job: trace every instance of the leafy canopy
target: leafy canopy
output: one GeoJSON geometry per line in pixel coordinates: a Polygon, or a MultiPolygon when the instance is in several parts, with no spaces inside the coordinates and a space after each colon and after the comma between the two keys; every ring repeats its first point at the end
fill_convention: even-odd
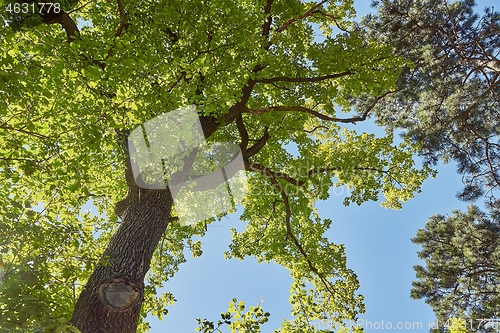
{"type": "MultiPolygon", "coordinates": [[[[355,294],[359,284],[353,271],[347,268],[343,245],[332,244],[323,235],[332,222],[319,217],[313,203],[329,198],[329,187],[346,185],[353,189],[345,204],[366,202],[385,196],[384,207],[398,209],[418,191],[424,179],[433,173],[428,167],[416,168],[412,156],[420,152],[420,145],[406,141],[396,146],[391,135],[383,138],[349,130],[340,125],[365,120],[380,97],[391,91],[405,60],[394,55],[390,45],[367,38],[352,29],[353,1],[241,1],[163,0],[137,2],[121,0],[72,3],[70,16],[80,27],[67,43],[65,33],[57,25],[37,24],[15,25],[8,14],[0,13],[0,183],[0,219],[2,279],[0,293],[0,324],[8,330],[42,329],[47,332],[60,330],[67,322],[83,285],[98,261],[110,237],[119,224],[113,206],[125,196],[124,155],[115,133],[132,129],[162,113],[194,103],[203,119],[217,123],[217,129],[208,140],[238,143],[246,153],[249,193],[243,202],[246,231],[234,232],[227,257],[255,256],[259,261],[276,262],[288,268],[294,281],[291,287],[292,321],[285,321],[279,332],[304,331],[304,323],[317,319],[354,319],[364,308],[361,295],[355,294]],[[349,111],[352,98],[364,94],[374,96],[372,104],[350,118],[337,116],[338,112],[349,111]],[[298,156],[286,151],[289,143],[297,144],[298,156]],[[83,209],[89,202],[97,207],[99,215],[83,209]],[[315,38],[319,27],[324,36],[315,38]]],[[[157,295],[157,291],[185,259],[183,250],[189,246],[195,255],[201,255],[200,243],[190,239],[205,232],[203,224],[179,226],[174,217],[155,253],[147,279],[142,317],[150,312],[160,318],[167,312],[165,306],[174,302],[172,294],[157,295]]],[[[142,323],[140,330],[145,332],[148,323],[142,323]]],[[[318,331],[308,326],[308,332],[318,331]]]]}

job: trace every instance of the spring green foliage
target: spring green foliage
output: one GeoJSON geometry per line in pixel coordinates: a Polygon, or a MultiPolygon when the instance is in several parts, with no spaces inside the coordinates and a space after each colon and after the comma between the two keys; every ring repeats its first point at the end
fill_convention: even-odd
{"type": "MultiPolygon", "coordinates": [[[[194,331],[205,333],[222,333],[224,325],[228,325],[228,332],[235,333],[261,333],[261,325],[265,324],[270,316],[269,312],[264,312],[260,305],[255,306],[251,306],[249,310],[245,312],[245,306],[243,301],[238,302],[235,298],[229,304],[228,312],[221,313],[221,320],[217,320],[217,324],[206,319],[202,320],[199,318],[196,319],[199,325],[194,331]]],[[[318,330],[312,326],[310,322],[303,322],[295,321],[285,321],[282,328],[273,332],[302,332],[306,333],[313,332],[330,333],[333,331],[327,330],[318,330]]],[[[353,332],[356,333],[364,332],[359,326],[353,327],[339,326],[336,332],[341,333],[353,332]]]]}
{"type": "Polygon", "coordinates": [[[466,326],[466,322],[464,319],[456,318],[452,318],[451,321],[449,329],[450,333],[468,333],[467,327],[466,326]]]}
{"type": "Polygon", "coordinates": [[[229,304],[228,312],[221,313],[221,320],[218,320],[216,327],[214,323],[207,320],[202,320],[198,318],[195,320],[201,325],[194,331],[205,333],[221,332],[220,327],[223,325],[227,324],[231,333],[261,333],[260,326],[268,321],[270,314],[269,312],[264,313],[260,305],[250,307],[248,311],[245,312],[245,306],[243,301],[237,302],[237,299],[233,299],[229,304]]]}
{"type": "MultiPolygon", "coordinates": [[[[353,1],[323,1],[319,3],[296,1],[163,0],[134,2],[135,1],[79,1],[70,17],[81,26],[70,44],[58,25],[24,25],[14,30],[7,14],[0,12],[0,240],[1,251],[0,330],[57,332],[64,329],[83,285],[98,261],[109,239],[119,224],[112,207],[128,193],[124,175],[124,155],[115,132],[132,129],[159,115],[182,106],[195,104],[201,116],[214,116],[220,126],[209,140],[238,143],[245,149],[259,142],[265,144],[247,157],[252,168],[248,173],[249,194],[243,202],[246,231],[233,233],[233,241],[226,256],[242,259],[247,256],[286,266],[294,280],[290,298],[294,322],[284,321],[281,333],[304,331],[306,321],[355,319],[364,309],[356,275],[347,266],[343,245],[330,243],[323,235],[332,222],[319,217],[314,202],[329,199],[329,187],[345,185],[353,189],[345,204],[382,199],[384,207],[398,209],[418,191],[424,179],[434,173],[427,167],[418,169],[411,158],[421,150],[420,145],[407,141],[394,145],[392,136],[377,138],[373,135],[347,130],[340,124],[364,120],[372,109],[361,110],[357,116],[344,122],[337,113],[349,110],[351,98],[365,94],[378,96],[392,89],[405,60],[393,55],[391,46],[363,36],[352,30],[353,1]],[[298,157],[287,152],[286,145],[293,142],[298,146],[298,157]],[[323,30],[323,41],[316,41],[313,24],[323,30]],[[96,205],[99,215],[83,209],[88,202],[96,205]]],[[[183,249],[191,248],[195,257],[201,254],[200,244],[190,239],[205,234],[205,225],[179,226],[174,219],[157,248],[146,283],[142,320],[149,312],[161,318],[175,300],[172,294],[156,294],[185,260],[183,249]]],[[[235,331],[262,323],[268,317],[257,307],[245,313],[235,304],[230,315],[237,320],[229,326],[235,331]]],[[[141,322],[139,332],[147,331],[148,323],[141,322]]]]}

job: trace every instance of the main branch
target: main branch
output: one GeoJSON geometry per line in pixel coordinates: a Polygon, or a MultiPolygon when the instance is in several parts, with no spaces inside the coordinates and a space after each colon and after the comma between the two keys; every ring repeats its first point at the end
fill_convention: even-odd
{"type": "Polygon", "coordinates": [[[318,277],[325,287],[328,292],[333,296],[337,295],[343,298],[343,296],[335,290],[331,282],[326,278],[323,275],[314,265],[309,258],[309,257],[305,250],[293,232],[291,225],[291,210],[289,201],[288,196],[285,191],[281,185],[274,176],[274,174],[268,169],[261,169],[262,173],[270,180],[273,186],[279,191],[285,206],[285,216],[286,234],[292,241],[298,250],[306,261],[310,271],[318,277]]]}

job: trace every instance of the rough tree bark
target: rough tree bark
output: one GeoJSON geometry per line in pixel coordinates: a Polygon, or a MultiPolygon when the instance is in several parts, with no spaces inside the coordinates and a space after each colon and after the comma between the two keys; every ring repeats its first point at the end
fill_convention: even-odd
{"type": "Polygon", "coordinates": [[[127,155],[125,176],[129,190],[126,198],[116,204],[115,213],[122,219],[122,223],[110,240],[101,260],[90,277],[75,306],[71,322],[83,333],[94,333],[98,332],[115,333],[136,333],[140,311],[143,300],[144,284],[144,277],[149,269],[152,256],[156,247],[167,227],[173,203],[173,199],[169,190],[149,190],[140,188],[136,185],[133,174],[126,144],[127,134],[123,132],[118,134],[124,145],[125,152],[127,155]]]}
{"type": "Polygon", "coordinates": [[[150,190],[138,189],[136,195],[128,196],[126,209],[122,214],[122,223],[111,239],[104,253],[103,262],[99,263],[89,279],[76,304],[71,322],[83,333],[94,333],[98,332],[115,333],[135,333],[137,328],[139,315],[143,299],[144,283],[144,278],[150,266],[150,262],[156,246],[167,227],[172,205],[172,198],[168,190],[150,190]]]}

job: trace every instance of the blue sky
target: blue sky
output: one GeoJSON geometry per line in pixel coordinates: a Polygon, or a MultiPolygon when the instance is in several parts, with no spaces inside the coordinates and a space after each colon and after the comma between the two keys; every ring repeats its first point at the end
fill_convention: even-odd
{"type": "MultiPolygon", "coordinates": [[[[333,242],[345,244],[348,266],[356,272],[361,285],[359,292],[365,296],[366,314],[360,316],[359,324],[368,332],[379,331],[392,325],[392,330],[397,330],[398,322],[410,328],[400,331],[413,332],[427,332],[435,318],[430,308],[422,301],[412,300],[409,296],[414,273],[412,266],[419,263],[416,252],[419,248],[410,241],[418,228],[423,228],[429,216],[439,213],[446,214],[455,209],[466,209],[466,204],[457,200],[455,195],[461,185],[460,176],[456,174],[454,165],[440,165],[438,177],[426,180],[420,195],[403,205],[403,209],[399,211],[383,209],[378,202],[369,202],[362,205],[343,206],[342,202],[346,192],[345,188],[333,188],[329,200],[317,202],[321,218],[332,218],[333,223],[326,236],[333,242]]],[[[169,308],[169,314],[161,321],[151,318],[152,333],[177,332],[193,332],[196,325],[194,318],[206,318],[213,321],[220,319],[220,313],[227,311],[228,303],[233,298],[244,301],[248,306],[257,304],[262,297],[262,309],[271,313],[270,321],[262,326],[262,332],[272,332],[280,326],[283,318],[290,318],[289,289],[291,281],[287,270],[276,264],[258,264],[252,257],[240,262],[236,259],[224,260],[223,254],[231,240],[229,228],[233,226],[242,231],[245,225],[239,219],[239,211],[220,221],[210,225],[206,236],[202,239],[204,254],[199,258],[188,258],[188,262],[180,266],[180,270],[166,285],[165,290],[172,292],[178,301],[169,308]]],[[[359,133],[364,131],[382,135],[382,130],[370,122],[354,127],[359,133]]]]}
{"type": "MultiPolygon", "coordinates": [[[[428,331],[428,324],[434,320],[433,313],[423,301],[412,300],[409,296],[411,282],[414,278],[413,265],[419,263],[416,252],[419,248],[410,242],[417,229],[423,227],[429,216],[438,213],[448,213],[457,208],[463,209],[467,206],[453,198],[460,184],[460,179],[452,166],[441,167],[437,178],[428,180],[424,185],[422,194],[404,205],[403,210],[397,211],[384,209],[374,202],[366,203],[361,206],[342,206],[342,195],[332,195],[327,201],[317,203],[321,216],[334,221],[327,235],[331,241],[345,244],[348,266],[356,272],[361,284],[360,292],[365,296],[367,313],[359,318],[372,322],[414,322],[422,322],[423,330],[413,329],[404,331],[428,331]]],[[[216,321],[222,312],[227,310],[227,303],[234,297],[251,305],[257,304],[263,297],[262,307],[271,313],[270,321],[262,326],[264,332],[271,332],[280,326],[282,318],[289,318],[288,290],[291,280],[286,269],[274,264],[259,264],[251,257],[243,261],[223,259],[223,253],[230,241],[229,226],[242,228],[243,224],[236,213],[211,227],[203,239],[204,255],[196,259],[191,258],[180,267],[180,271],[166,285],[166,289],[174,294],[178,302],[169,308],[169,314],[162,322],[151,320],[152,333],[175,332],[192,332],[197,325],[193,318],[200,317],[216,321]]]]}
{"type": "MultiPolygon", "coordinates": [[[[411,242],[418,228],[423,228],[429,217],[435,214],[449,214],[455,209],[465,210],[467,204],[456,199],[455,195],[461,186],[461,179],[454,164],[438,166],[438,176],[425,182],[420,195],[403,205],[403,209],[399,211],[388,210],[381,207],[378,202],[369,202],[362,205],[343,206],[342,202],[346,189],[337,187],[328,200],[316,203],[322,218],[330,218],[334,221],[327,235],[332,242],[345,244],[348,266],[355,271],[361,284],[359,292],[365,296],[366,314],[360,316],[359,324],[368,332],[392,331],[417,332],[428,332],[435,319],[430,307],[421,300],[417,301],[410,298],[411,283],[415,277],[413,266],[420,263],[417,257],[418,247],[411,242]]],[[[220,319],[220,313],[227,311],[229,301],[233,299],[244,300],[247,306],[256,305],[260,299],[263,310],[271,313],[270,321],[262,326],[262,332],[272,332],[280,326],[283,318],[290,318],[289,289],[291,280],[286,269],[274,264],[258,264],[252,257],[240,262],[236,259],[224,260],[223,254],[231,240],[230,226],[242,230],[244,225],[239,219],[239,211],[210,226],[207,235],[202,239],[204,254],[199,258],[188,258],[188,262],[180,266],[180,271],[166,283],[165,290],[173,293],[178,301],[169,308],[169,314],[162,322],[150,317],[151,333],[180,332],[193,332],[196,325],[194,318],[206,318],[213,321],[220,319]]],[[[368,122],[354,127],[359,133],[364,132],[381,134],[381,129],[368,122]]],[[[369,1],[360,0],[355,3],[359,17],[370,11],[369,1]]],[[[479,10],[494,3],[490,1],[479,1],[479,10]]]]}

